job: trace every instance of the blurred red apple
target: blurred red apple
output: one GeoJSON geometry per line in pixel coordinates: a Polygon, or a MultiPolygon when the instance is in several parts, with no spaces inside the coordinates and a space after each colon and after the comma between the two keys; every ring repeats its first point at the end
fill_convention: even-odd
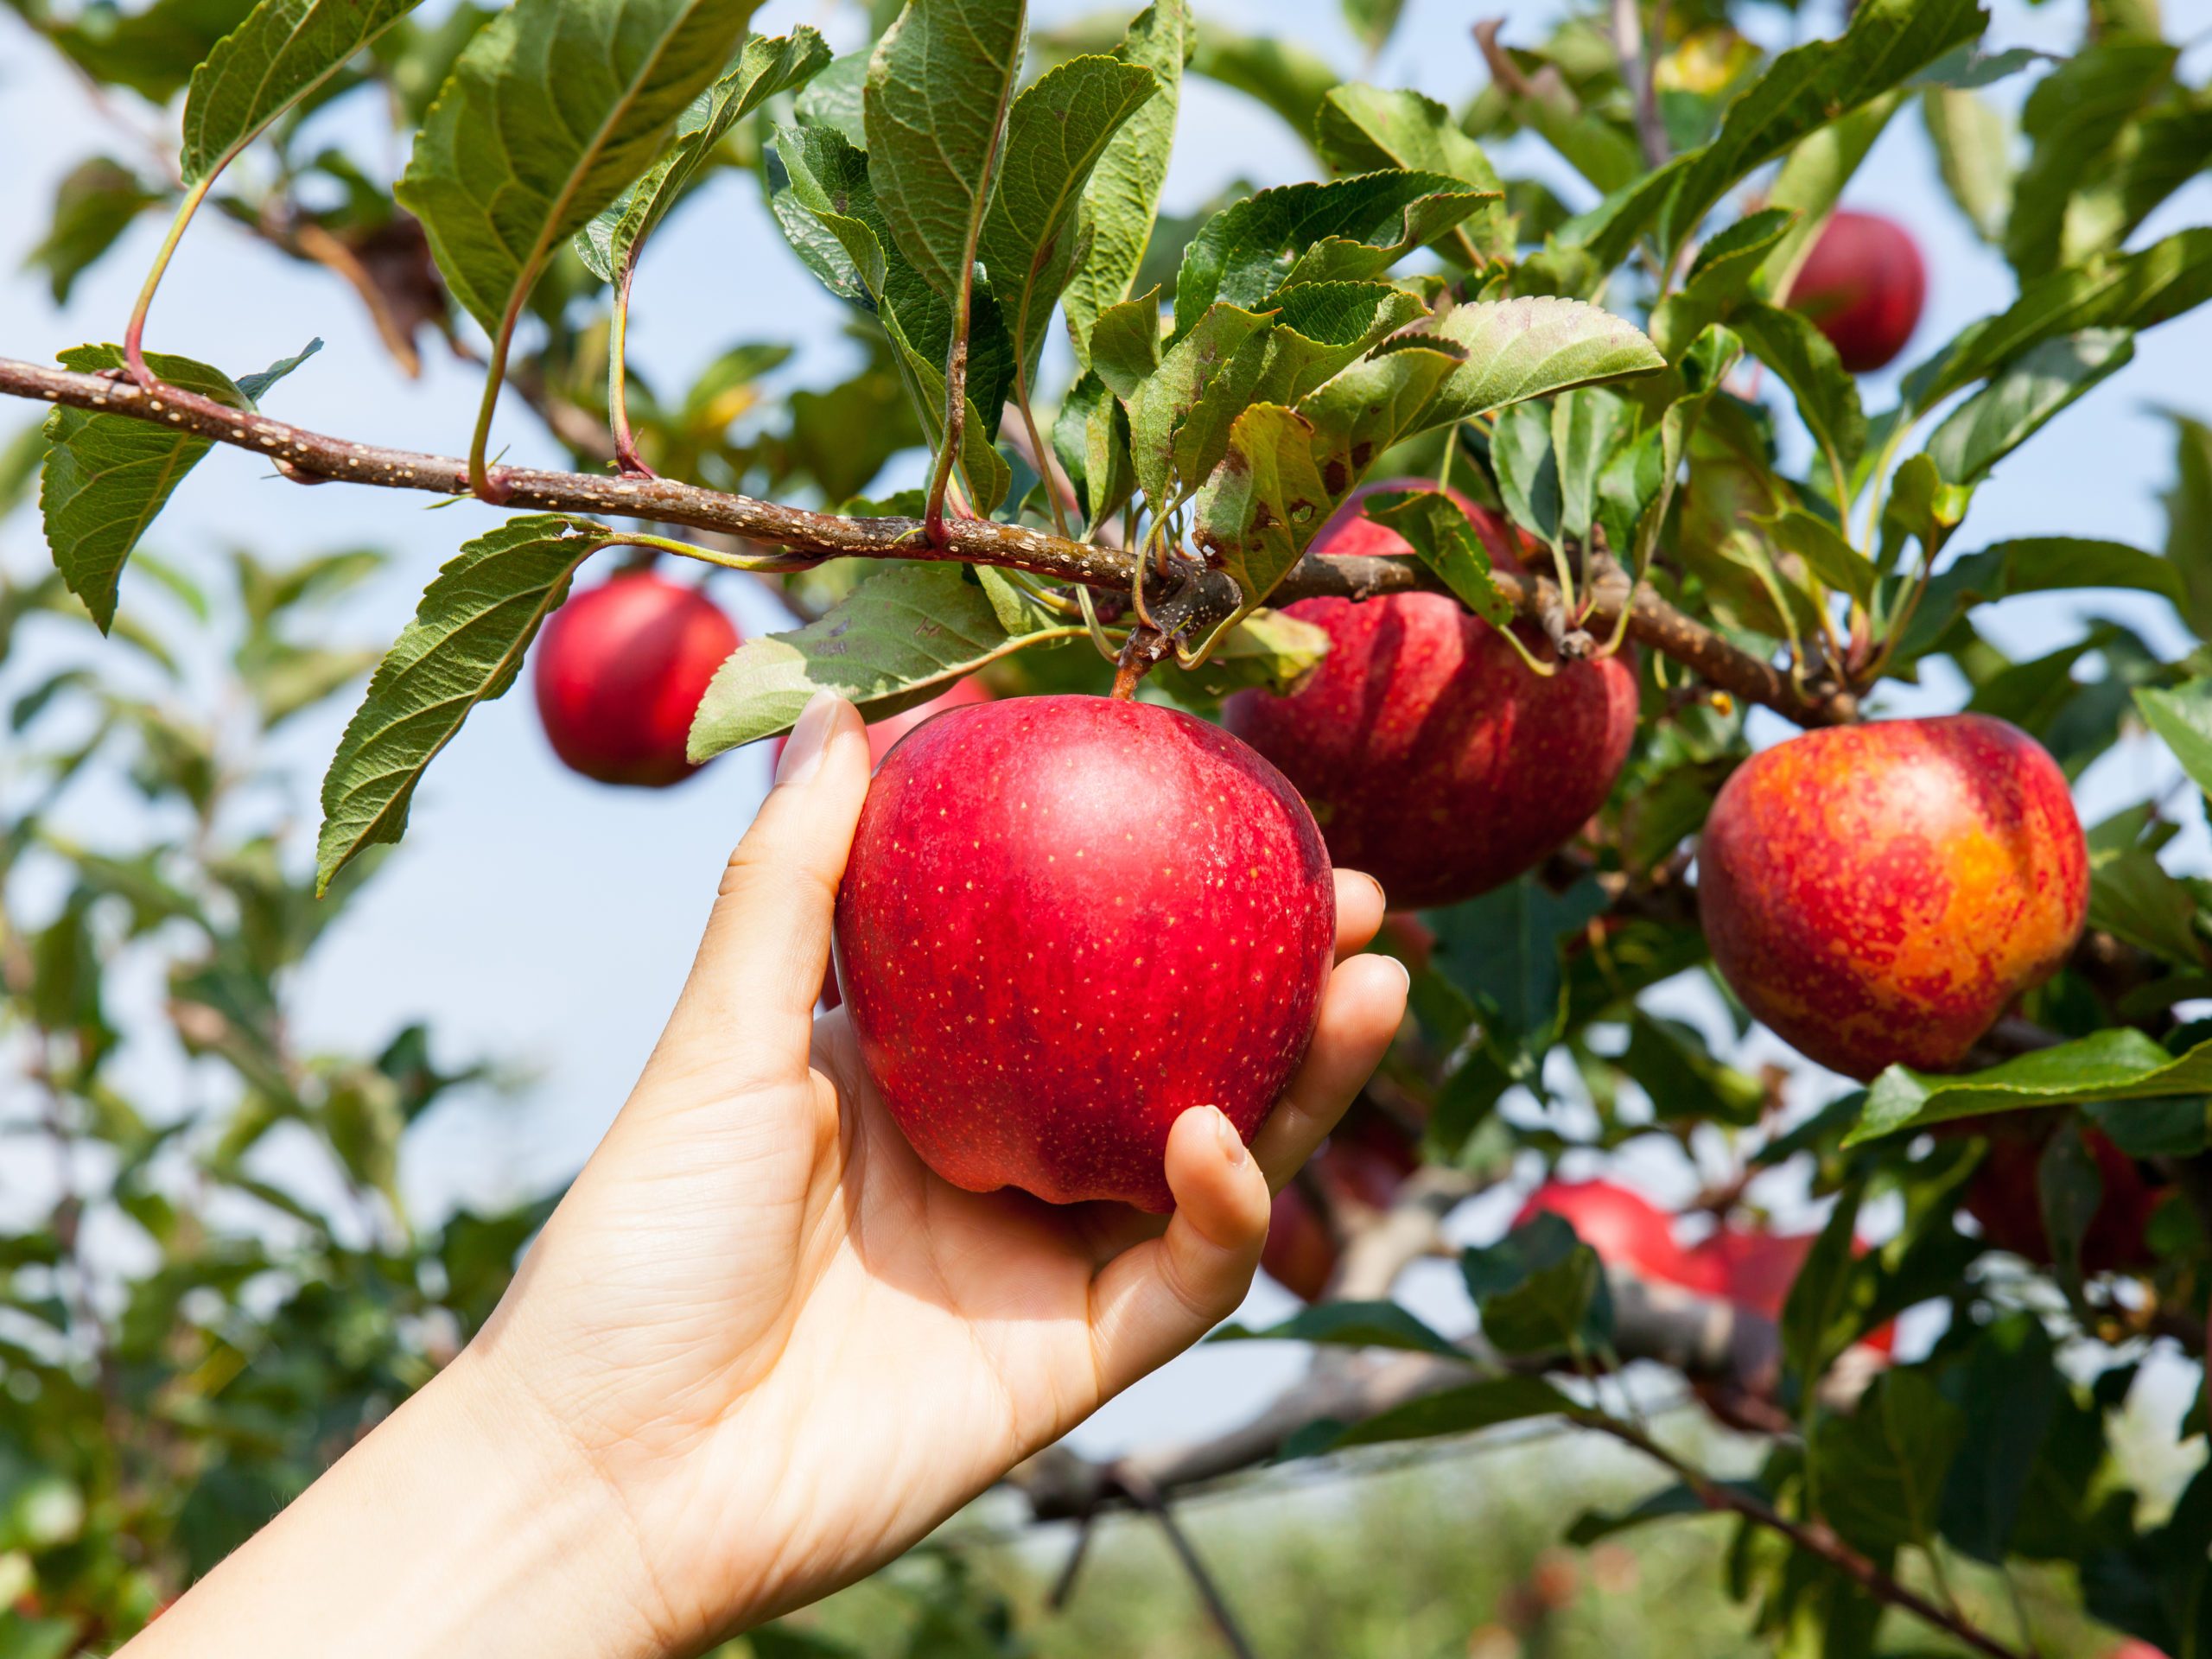
{"type": "Polygon", "coordinates": [[[1844,367],[1855,374],[1885,366],[1902,352],[1917,326],[1925,296],[1926,276],[1923,258],[1912,237],[1900,225],[1885,216],[1840,209],[1831,216],[1802,264],[1790,290],[1789,305],[1808,316],[1836,347],[1844,367]]]}
{"type": "Polygon", "coordinates": [[[645,571],[632,571],[572,596],[546,622],[537,648],[534,687],[543,727],[558,758],[572,770],[603,783],[663,788],[681,781],[696,770],[686,758],[686,743],[694,713],[714,674],[740,643],[740,633],[724,613],[699,590],[645,571]]]}
{"type": "Polygon", "coordinates": [[[1985,715],[1965,715],[1834,728],[1806,733],[1751,757],[1722,786],[1705,828],[1698,860],[1700,909],[1716,966],[1751,1012],[1810,1059],[1865,1080],[1892,1064],[1940,1070],[1957,1065],[2018,995],[2050,977],[2070,950],[2085,921],[2089,880],[2085,841],[2063,773],[2044,749],[2012,726],[1985,715]]]}
{"type": "Polygon", "coordinates": [[[838,977],[863,1058],[893,1115],[925,1161],[952,1183],[978,1192],[1014,1185],[1055,1203],[1112,1198],[1159,1211],[1172,1205],[1162,1167],[1168,1128],[1185,1109],[1213,1103],[1249,1141],[1305,1052],[1333,951],[1334,904],[1332,866],[1309,811],[1274,767],[1220,728],[1164,707],[1084,696],[1022,697],[955,709],[916,729],[885,759],[865,802],[836,910],[838,977]]]}
{"type": "MultiPolygon", "coordinates": [[[[1309,1162],[1305,1173],[1319,1185],[1332,1208],[1338,1213],[1386,1211],[1406,1179],[1419,1164],[1418,1152],[1403,1131],[1382,1113],[1357,1104],[1309,1162]]],[[[1275,1196],[1260,1265],[1272,1278],[1305,1302],[1317,1300],[1337,1270],[1340,1251],[1325,1220],[1313,1205],[1300,1182],[1294,1180],[1275,1196]]]]}
{"type": "MultiPolygon", "coordinates": [[[[1322,597],[1292,603],[1286,613],[1325,631],[1331,649],[1313,679],[1289,698],[1255,690],[1236,694],[1224,704],[1223,722],[1278,765],[1312,805],[1336,865],[1374,875],[1395,908],[1447,905],[1494,888],[1530,868],[1573,836],[1608,795],[1633,739],[1638,699],[1633,670],[1623,658],[1561,664],[1549,678],[1535,674],[1499,632],[1441,594],[1407,593],[1361,601],[1322,597]]],[[[1427,487],[1423,480],[1394,480],[1363,486],[1316,538],[1313,551],[1326,556],[1411,552],[1395,531],[1349,513],[1374,490],[1427,487]]],[[[1457,495],[1496,565],[1518,568],[1503,520],[1457,495]]],[[[1540,630],[1522,623],[1516,631],[1541,658],[1552,653],[1540,630]]]]}
{"type": "MultiPolygon", "coordinates": [[[[1723,1226],[1685,1252],[1693,1287],[1771,1320],[1779,1320],[1798,1274],[1820,1235],[1816,1232],[1789,1234],[1723,1226]]],[[[1894,1324],[1886,1324],[1864,1337],[1862,1344],[1885,1356],[1892,1351],[1895,1337],[1894,1324]]],[[[1854,1241],[1853,1255],[1863,1255],[1868,1248],[1863,1241],[1854,1241]]]]}
{"type": "Polygon", "coordinates": [[[1570,1223],[1582,1242],[1590,1245],[1606,1265],[1623,1267],[1641,1277],[1685,1286],[1690,1282],[1684,1254],[1675,1238],[1670,1215],[1637,1192],[1602,1179],[1582,1181],[1548,1180],[1526,1201],[1512,1224],[1516,1229],[1542,1213],[1556,1214],[1570,1223]]]}

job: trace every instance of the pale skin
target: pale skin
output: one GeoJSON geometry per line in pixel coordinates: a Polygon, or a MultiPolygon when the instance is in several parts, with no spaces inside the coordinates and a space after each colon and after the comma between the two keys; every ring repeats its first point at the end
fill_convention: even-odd
{"type": "Polygon", "coordinates": [[[1241,1302],[1255,1269],[1271,1198],[1329,1130],[1379,1059],[1404,1011],[1406,972],[1390,958],[1357,955],[1382,920],[1382,890],[1364,875],[1338,874],[1338,954],[1308,1058],[1248,1151],[1213,1107],[1192,1107],[1174,1122],[1166,1157],[1176,1210],[1165,1219],[1107,1205],[1056,1209],[1015,1192],[970,1194],[938,1179],[912,1154],[867,1079],[842,1014],[814,1017],[839,879],[868,777],[866,736],[852,706],[823,694],[803,715],[760,814],[730,861],[687,985],[630,1098],[537,1241],[493,1319],[457,1360],[124,1650],[130,1659],[531,1656],[531,1659],[652,1659],[688,1654],[859,1578],[907,1548],[1014,1466],[1199,1338],[1241,1302]]]}

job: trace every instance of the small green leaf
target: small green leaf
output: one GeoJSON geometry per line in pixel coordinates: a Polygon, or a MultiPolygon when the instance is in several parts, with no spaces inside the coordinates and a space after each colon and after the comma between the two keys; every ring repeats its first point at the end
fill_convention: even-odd
{"type": "Polygon", "coordinates": [[[1511,1373],[1428,1395],[1383,1411],[1336,1436],[1323,1450],[1469,1433],[1529,1418],[1573,1413],[1574,1403],[1541,1377],[1511,1373]]]}
{"type": "Polygon", "coordinates": [[[1300,183],[1259,192],[1216,213],[1186,247],[1177,278],[1175,301],[1176,333],[1185,335],[1217,302],[1256,310],[1286,282],[1299,280],[1360,280],[1379,276],[1399,259],[1450,230],[1489,199],[1459,180],[1439,175],[1393,170],[1325,181],[1300,183]],[[1346,245],[1325,269],[1300,271],[1300,257],[1316,245],[1332,240],[1346,245]]]}
{"type": "Polygon", "coordinates": [[[1932,1545],[1950,1462],[1966,1433],[1967,1415],[1942,1395],[1929,1371],[1894,1369],[1876,1378],[1851,1414],[1823,1416],[1815,1426],[1808,1454],[1821,1478],[1820,1486],[1825,1518],[1843,1536],[1863,1551],[1886,1552],[1908,1544],[1932,1545]]]}
{"type": "Polygon", "coordinates": [[[1398,1303],[1383,1300],[1324,1302],[1304,1309],[1287,1320],[1255,1332],[1234,1322],[1212,1333],[1211,1341],[1292,1340],[1327,1344],[1418,1351],[1464,1359],[1464,1352],[1398,1303]]]}
{"type": "Polygon", "coordinates": [[[864,581],[823,617],[799,629],[748,640],[719,670],[700,704],[690,732],[690,752],[694,761],[788,730],[817,690],[830,689],[856,703],[868,718],[879,718],[918,706],[982,665],[1024,648],[1083,633],[1033,604],[1027,628],[1010,632],[982,586],[966,579],[959,565],[918,563],[894,568],[864,581]]]}
{"type": "Polygon", "coordinates": [[[1027,16],[1025,0],[908,0],[870,57],[863,104],[870,177],[881,211],[900,253],[937,292],[950,298],[967,289],[997,175],[1003,136],[1025,53],[1027,16]]]}
{"type": "Polygon", "coordinates": [[[48,273],[49,290],[56,305],[66,305],[79,276],[102,257],[144,211],[163,201],[163,194],[143,183],[134,172],[110,158],[98,156],[79,163],[63,177],[57,189],[47,234],[23,260],[25,269],[42,269],[48,273]]]}
{"type": "Polygon", "coordinates": [[[1550,410],[1536,403],[1522,403],[1500,411],[1491,434],[1491,461],[1500,498],[1510,519],[1548,545],[1559,546],[1562,533],[1562,501],[1559,461],[1554,447],[1550,410]]]}
{"type": "Polygon", "coordinates": [[[1923,116],[1944,184],[1969,225],[1986,243],[2002,238],[2016,184],[2012,154],[2012,123],[1994,105],[1972,90],[1931,87],[1923,93],[1923,116]]]}
{"type": "Polygon", "coordinates": [[[1380,492],[1362,499],[1365,515],[1402,535],[1422,563],[1433,569],[1457,599],[1494,626],[1510,626],[1516,613],[1492,580],[1490,554],[1466,514],[1452,499],[1438,492],[1406,493],[1380,492]]]}
{"type": "Polygon", "coordinates": [[[1806,1391],[1860,1332],[1865,1322],[1853,1303],[1872,1288],[1871,1281],[1853,1272],[1856,1220],[1864,1195],[1864,1182],[1855,1182],[1844,1189],[1794,1278],[1777,1323],[1781,1344],[1790,1370],[1806,1391]]]}
{"type": "Polygon", "coordinates": [[[2094,44],[2058,65],[2031,91],[2023,110],[2022,126],[2034,147],[2014,187],[2004,242],[2005,254],[2024,283],[2049,273],[2060,264],[2067,207],[2076,188],[2093,176],[2128,120],[2170,84],[2178,49],[2158,41],[2125,39],[2094,44]]]}
{"type": "Polygon", "coordinates": [[[396,197],[423,222],[439,267],[456,296],[493,339],[503,342],[551,256],[652,163],[675,121],[725,67],[753,11],[754,0],[518,0],[471,39],[422,125],[396,197]]]}
{"type": "Polygon", "coordinates": [[[1594,306],[1573,300],[1546,296],[1459,305],[1430,332],[1432,337],[1465,350],[1465,361],[1450,375],[1411,430],[1449,424],[1518,402],[1583,385],[1655,372],[1665,366],[1665,359],[1635,326],[1594,306]]]}
{"type": "Polygon", "coordinates": [[[1848,543],[1830,521],[1802,509],[1792,509],[1772,519],[1762,519],[1783,550],[1796,554],[1825,586],[1845,593],[1863,605],[1871,601],[1878,575],[1874,565],[1848,543]]]}
{"type": "Polygon", "coordinates": [[[1354,83],[1332,89],[1324,99],[1315,122],[1314,142],[1325,160],[1341,174],[1369,173],[1393,168],[1459,179],[1475,190],[1500,198],[1476,211],[1457,233],[1465,264],[1510,257],[1515,248],[1503,200],[1503,184],[1480,146],[1460,128],[1446,107],[1411,90],[1388,91],[1354,83]]]}
{"type": "Polygon", "coordinates": [[[2212,796],[2212,678],[2201,678],[2171,690],[2143,686],[2134,691],[2135,704],[2152,730],[2164,741],[2190,779],[2208,796],[2212,796]]]}
{"type": "Polygon", "coordinates": [[[1792,226],[1793,215],[1771,207],[1749,215],[1723,229],[1703,245],[1681,288],[1661,302],[1651,316],[1651,340],[1669,362],[1679,361],[1704,328],[1725,317],[1747,292],[1766,258],[1792,226]]]}
{"type": "Polygon", "coordinates": [[[1101,312],[1090,333],[1086,357],[1106,386],[1124,403],[1135,399],[1142,385],[1161,366],[1160,315],[1158,289],[1144,296],[1109,305],[1101,312]]]}
{"type": "MultiPolygon", "coordinates": [[[[112,624],[122,570],[133,550],[176,486],[211,448],[209,440],[138,419],[57,406],[48,416],[40,502],[46,535],[57,569],[105,633],[112,624]]],[[[219,371],[188,359],[149,353],[146,361],[162,383],[246,411],[253,406],[245,391],[219,371]]],[[[122,348],[110,345],[86,345],[60,353],[62,366],[83,373],[123,367],[122,348]]]]}
{"type": "Polygon", "coordinates": [[[419,0],[261,0],[238,29],[225,37],[193,72],[183,116],[181,181],[188,188],[213,177],[288,108],[304,99],[417,3],[419,0]]]}
{"type": "Polygon", "coordinates": [[[1404,0],[1340,0],[1345,22],[1370,57],[1379,53],[1390,39],[1402,14],[1404,0]]]}
{"type": "Polygon", "coordinates": [[[1974,1115],[2071,1102],[2146,1099],[2212,1091],[2212,1040],[2203,1041],[2176,1057],[2144,1033],[2132,1028],[2113,1028],[1965,1075],[1938,1075],[1892,1066],[1875,1079],[1846,1147],[1974,1115]]]}
{"type": "Polygon", "coordinates": [[[1597,1351],[1610,1339],[1611,1311],[1604,1268],[1595,1249],[1579,1239],[1573,1226],[1562,1217],[1547,1212],[1513,1230],[1496,1244],[1462,1252],[1462,1274],[1480,1313],[1484,1337],[1502,1353],[1516,1355],[1597,1351]]]}
{"type": "Polygon", "coordinates": [[[1094,228],[1080,212],[1094,169],[1121,127],[1154,96],[1159,85],[1149,68],[1104,56],[1082,56],[1057,66],[1020,92],[1011,108],[997,193],[983,226],[979,249],[1022,366],[1025,384],[1033,383],[1054,307],[1074,271],[1088,255],[1094,228]]]}
{"type": "Polygon", "coordinates": [[[1083,200],[1093,228],[1090,252],[1069,282],[1063,302],[1078,365],[1090,365],[1091,333],[1103,312],[1126,300],[1150,243],[1173,143],[1180,98],[1183,68],[1192,28],[1185,0],[1158,0],[1131,22],[1114,55],[1126,62],[1147,67],[1154,75],[1156,92],[1119,126],[1092,170],[1083,200]]]}
{"type": "Polygon", "coordinates": [[[649,168],[574,236],[574,247],[588,270],[611,283],[636,257],[644,242],[707,168],[717,147],[736,123],[779,93],[809,82],[832,61],[830,50],[816,30],[802,26],[789,35],[747,40],[736,65],[695,98],[677,121],[671,144],[649,168]]]}
{"type": "Polygon", "coordinates": [[[2077,399],[2133,359],[2133,332],[2123,328],[2085,330],[2073,335],[2046,340],[2023,355],[1950,414],[1930,436],[1926,448],[1944,479],[1955,484],[1975,484],[1998,462],[2077,399]]]}
{"type": "Polygon", "coordinates": [[[571,576],[585,557],[621,538],[600,525],[560,515],[530,515],[514,518],[463,546],[426,589],[414,618],[383,658],[340,741],[321,787],[323,821],[317,846],[317,893],[326,892],[334,875],[366,846],[400,840],[416,786],[435,756],[454,737],[475,705],[499,696],[512,685],[542,622],[566,595],[571,576]]]}
{"type": "Polygon", "coordinates": [[[1763,304],[1740,306],[1731,318],[1731,325],[1750,351],[1771,369],[1790,391],[1804,423],[1824,453],[1834,457],[1846,479],[1866,444],[1866,422],[1855,380],[1844,368],[1835,348],[1813,321],[1802,314],[1763,304]]]}

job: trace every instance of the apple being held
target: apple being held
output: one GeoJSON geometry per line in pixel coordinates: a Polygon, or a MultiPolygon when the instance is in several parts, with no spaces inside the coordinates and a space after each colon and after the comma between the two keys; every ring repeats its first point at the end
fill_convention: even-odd
{"type": "MultiPolygon", "coordinates": [[[[1223,722],[1281,767],[1313,807],[1335,863],[1375,875],[1395,908],[1456,903],[1509,881],[1567,842],[1605,800],[1633,739],[1638,700],[1634,673],[1623,658],[1560,664],[1548,678],[1533,671],[1500,632],[1441,594],[1404,593],[1360,601],[1324,597],[1295,601],[1286,611],[1327,633],[1331,649],[1313,678],[1294,696],[1243,691],[1224,703],[1223,722]]],[[[1397,533],[1358,515],[1362,499],[1376,490],[1423,489],[1425,480],[1392,480],[1362,486],[1316,537],[1312,550],[1324,556],[1411,553],[1397,533]]],[[[1494,514],[1455,493],[1497,566],[1518,568],[1505,524],[1494,514]]],[[[1539,630],[1521,623],[1519,634],[1541,658],[1552,652],[1539,630]]]]}
{"type": "Polygon", "coordinates": [[[1304,1184],[1308,1179],[1319,1185],[1332,1210],[1338,1216],[1389,1210],[1403,1182],[1420,1164],[1417,1150],[1402,1128],[1379,1111],[1356,1104],[1300,1175],[1275,1196],[1260,1265],[1282,1287],[1309,1304],[1319,1299],[1337,1270],[1341,1251],[1326,1220],[1312,1202],[1304,1184]]]}
{"type": "Polygon", "coordinates": [[[1845,368],[1855,374],[1886,366],[1902,352],[1917,326],[1925,296],[1926,272],[1914,238],[1899,225],[1885,216],[1841,209],[1832,215],[1802,264],[1790,290],[1790,306],[1807,315],[1835,346],[1845,368]]]}
{"type": "Polygon", "coordinates": [[[682,781],[696,770],[685,753],[693,714],[715,673],[741,641],[731,620],[699,590],[645,571],[632,571],[571,596],[545,624],[537,650],[533,685],[541,721],[556,754],[569,768],[602,783],[662,788],[682,781]]]}
{"type": "Polygon", "coordinates": [[[1643,1278],[1680,1285],[1689,1283],[1689,1268],[1675,1239],[1669,1214],[1637,1192],[1607,1180],[1564,1181],[1546,1181],[1525,1203],[1512,1224],[1517,1229],[1544,1212],[1560,1216],[1573,1225],[1580,1240],[1590,1245],[1607,1267],[1621,1267],[1643,1278]]]}
{"type": "Polygon", "coordinates": [[[836,938],[840,983],[863,1059],[891,1112],[919,1155],[943,1177],[973,1192],[1015,1185],[1053,1202],[1115,1198],[1160,1211],[1173,1203],[1162,1171],[1168,1129],[1185,1109],[1215,1104],[1249,1141],[1305,1052],[1331,963],[1335,925],[1332,868],[1310,812],[1274,767],[1221,729],[1164,706],[1060,695],[985,702],[949,711],[913,731],[887,756],[871,783],[836,903],[836,938]]]}
{"type": "Polygon", "coordinates": [[[2017,995],[2049,978],[2072,949],[2086,918],[2089,880],[2086,844],[2063,773],[2043,747],[2010,724],[1983,715],[1964,715],[1835,728],[1807,733],[1751,757],[1722,786],[1705,828],[1698,860],[1700,909],[1716,966],[1746,1007],[1785,1040],[1821,1065],[1866,1081],[1892,1063],[1935,1071],[1956,1065],[2017,995]]]}

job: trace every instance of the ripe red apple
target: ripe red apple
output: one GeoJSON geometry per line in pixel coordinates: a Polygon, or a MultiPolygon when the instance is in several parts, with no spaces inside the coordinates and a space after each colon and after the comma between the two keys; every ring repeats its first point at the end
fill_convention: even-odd
{"type": "Polygon", "coordinates": [[[974,704],[928,721],[887,756],[871,783],[837,901],[836,935],[840,983],[866,1065],[915,1150],[944,1178],[975,1192],[1015,1185],[1055,1203],[1112,1198],[1158,1211],[1172,1205],[1162,1167],[1169,1127],[1190,1106],[1217,1105],[1249,1141],[1305,1052],[1332,958],[1335,920],[1332,866],[1309,811],[1274,768],[1221,729],[1164,706],[1055,695],[974,704]]]}
{"type": "MultiPolygon", "coordinates": [[[[1418,1153],[1404,1132],[1381,1112],[1355,1106],[1307,1165],[1306,1173],[1319,1184],[1332,1207],[1338,1212],[1387,1210],[1419,1161],[1418,1153]]],[[[1337,1270],[1339,1255],[1337,1241],[1299,1181],[1294,1181],[1275,1196],[1260,1265],[1272,1278],[1305,1302],[1317,1300],[1337,1270]]]]}
{"type": "MultiPolygon", "coordinates": [[[[1963,1208],[1979,1223],[1989,1244],[2041,1266],[2054,1260],[2044,1220],[2038,1177],[2039,1160],[2054,1124],[2033,1121],[2039,1114],[2020,1122],[2000,1117],[1970,1121],[1974,1131],[1988,1135],[1989,1150],[1967,1189],[1963,1208]]],[[[2146,1179],[2140,1166],[2100,1130],[2083,1126],[2084,1142],[2096,1161],[2102,1184],[2100,1204],[2084,1232],[2081,1249],[2082,1267],[2088,1274],[2148,1266],[2152,1258],[2145,1235],[2151,1217],[2167,1189],[2146,1179]]]]}
{"type": "MultiPolygon", "coordinates": [[[[1778,1320],[1804,1262],[1820,1236],[1815,1232],[1784,1234],[1762,1230],[1724,1226],[1688,1249],[1684,1256],[1692,1287],[1771,1320],[1778,1320]]],[[[1862,1339],[1863,1345],[1885,1356],[1894,1349],[1894,1325],[1884,1325],[1862,1339]]],[[[1853,1255],[1863,1255],[1868,1246],[1854,1240],[1853,1255]]]]}
{"type": "Polygon", "coordinates": [[[1606,1265],[1623,1267],[1641,1277],[1675,1284],[1690,1284],[1685,1255],[1675,1239],[1670,1215],[1638,1192],[1608,1180],[1560,1181],[1545,1182],[1525,1203],[1512,1224],[1517,1229],[1544,1212],[1557,1215],[1570,1222],[1581,1241],[1590,1245],[1606,1265]]]}
{"type": "Polygon", "coordinates": [[[1921,316],[1927,278],[1922,256],[1912,237],[1900,225],[1884,216],[1847,210],[1835,211],[1815,242],[1791,288],[1789,304],[1809,317],[1836,347],[1844,366],[1855,374],[1879,369],[1892,361],[1906,346],[1921,316]]]}
{"type": "MultiPolygon", "coordinates": [[[[1571,837],[1605,800],[1633,739],[1638,699],[1633,671],[1624,659],[1561,664],[1549,678],[1535,673],[1498,632],[1442,594],[1408,592],[1360,602],[1326,597],[1297,601],[1286,611],[1327,632],[1331,648],[1316,676],[1294,696],[1241,691],[1224,703],[1223,722],[1281,767],[1312,805],[1336,864],[1373,874],[1395,907],[1446,906],[1494,888],[1530,868],[1571,837]]],[[[1407,543],[1387,528],[1340,513],[1313,543],[1319,554],[1408,553],[1407,543]]],[[[1496,564],[1516,565],[1503,521],[1473,503],[1459,499],[1496,564]]],[[[1522,623],[1518,632],[1541,658],[1552,652],[1539,630],[1522,623]]],[[[1363,487],[1346,507],[1376,489],[1420,487],[1421,480],[1396,480],[1363,487]]]]}
{"type": "Polygon", "coordinates": [[[1812,1060],[1864,1081],[1893,1063],[1936,1071],[1957,1065],[2017,995],[2050,976],[2070,950],[2085,921],[2089,880],[2085,842],[2063,773],[2042,747],[2006,722],[1964,714],[1810,731],[1751,758],[1731,776],[1715,800],[1700,844],[1698,881],[1701,918],[1716,966],[1748,1009],[1812,1060]]]}
{"type": "Polygon", "coordinates": [[[556,754],[569,768],[602,783],[663,787],[682,781],[697,769],[686,759],[686,742],[694,712],[715,671],[741,641],[730,620],[699,590],[645,571],[632,571],[570,597],[545,624],[537,650],[534,685],[542,724],[556,754]]]}
{"type": "MultiPolygon", "coordinates": [[[[868,724],[871,768],[880,766],[886,754],[907,733],[944,709],[992,700],[992,692],[973,676],[958,681],[938,696],[914,708],[868,724]]],[[[788,739],[788,734],[775,740],[772,754],[779,761],[788,739]]]]}

